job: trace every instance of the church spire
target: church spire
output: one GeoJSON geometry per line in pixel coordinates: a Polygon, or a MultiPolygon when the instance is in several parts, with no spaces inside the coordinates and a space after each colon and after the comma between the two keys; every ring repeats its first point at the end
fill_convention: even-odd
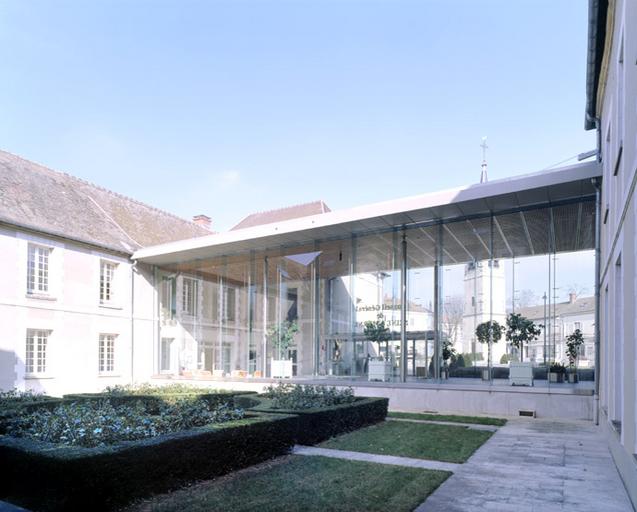
{"type": "Polygon", "coordinates": [[[480,183],[486,183],[488,180],[487,172],[486,151],[488,147],[486,143],[488,137],[484,136],[481,144],[483,156],[481,167],[481,172],[480,183]]]}

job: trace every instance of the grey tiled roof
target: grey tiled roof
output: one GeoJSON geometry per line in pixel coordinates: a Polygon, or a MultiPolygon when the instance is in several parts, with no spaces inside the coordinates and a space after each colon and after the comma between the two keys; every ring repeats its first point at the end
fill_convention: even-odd
{"type": "Polygon", "coordinates": [[[192,222],[105,189],[64,173],[55,171],[7,152],[0,151],[0,222],[17,226],[130,254],[141,247],[212,234],[208,230],[192,222]]]}
{"type": "Polygon", "coordinates": [[[320,200],[312,202],[263,212],[259,212],[249,215],[231,229],[234,230],[283,221],[298,218],[325,213],[331,211],[323,201],[320,200]]]}
{"type": "MultiPolygon", "coordinates": [[[[595,297],[581,297],[583,298],[578,298],[573,302],[565,302],[552,305],[551,304],[550,311],[547,303],[547,315],[564,316],[590,313],[594,313],[595,309],[595,297]]],[[[515,312],[520,314],[523,316],[532,320],[543,319],[544,317],[544,305],[519,308],[516,308],[515,312]]]]}

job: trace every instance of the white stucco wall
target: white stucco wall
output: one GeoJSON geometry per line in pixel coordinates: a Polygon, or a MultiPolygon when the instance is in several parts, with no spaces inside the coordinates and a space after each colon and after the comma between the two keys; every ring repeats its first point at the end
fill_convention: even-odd
{"type": "Polygon", "coordinates": [[[0,263],[5,271],[0,274],[0,323],[3,327],[3,334],[0,338],[0,387],[39,390],[55,396],[71,392],[99,390],[108,385],[146,379],[152,375],[154,334],[152,274],[148,268],[138,269],[135,275],[135,366],[134,373],[131,362],[132,302],[131,274],[134,268],[127,257],[45,236],[3,227],[0,231],[0,263]],[[49,292],[47,297],[37,298],[27,295],[27,252],[29,243],[36,243],[51,248],[49,264],[49,292]],[[26,340],[27,329],[42,329],[50,332],[46,350],[46,374],[36,377],[25,376],[26,340]],[[113,334],[117,336],[115,342],[115,371],[108,375],[100,375],[98,369],[99,334],[113,334]],[[101,260],[107,260],[116,264],[113,302],[107,306],[101,305],[99,294],[101,260]]]}
{"type": "Polygon", "coordinates": [[[600,421],[611,438],[615,459],[634,503],[637,503],[637,465],[633,456],[637,451],[637,351],[636,347],[637,325],[637,275],[634,258],[637,253],[637,205],[634,194],[637,177],[637,55],[637,2],[621,0],[610,3],[609,14],[611,33],[607,33],[607,53],[604,58],[607,72],[603,72],[599,82],[603,93],[599,106],[603,171],[601,249],[601,322],[600,421]]]}

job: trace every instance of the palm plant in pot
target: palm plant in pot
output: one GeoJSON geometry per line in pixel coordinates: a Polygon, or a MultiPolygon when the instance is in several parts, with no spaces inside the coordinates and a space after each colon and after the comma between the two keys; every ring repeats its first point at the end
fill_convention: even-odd
{"type": "Polygon", "coordinates": [[[299,327],[296,321],[287,321],[269,328],[267,334],[272,344],[277,359],[273,357],[271,361],[271,376],[274,378],[288,378],[292,377],[292,361],[289,356],[289,348],[293,345],[295,336],[299,331],[299,327]]]}
{"type": "Polygon", "coordinates": [[[391,334],[389,328],[386,326],[384,316],[378,313],[377,320],[364,322],[364,326],[363,333],[368,341],[378,344],[378,357],[369,359],[368,374],[369,381],[376,380],[380,380],[384,381],[389,379],[391,375],[391,361],[383,359],[381,352],[383,342],[387,349],[391,334]]]}
{"type": "Polygon", "coordinates": [[[569,360],[569,370],[568,379],[569,383],[578,383],[577,364],[580,346],[584,343],[583,335],[580,329],[576,329],[575,331],[566,337],[566,346],[567,348],[566,353],[569,360]]]}
{"type": "Polygon", "coordinates": [[[492,349],[491,347],[492,343],[497,343],[501,338],[505,328],[496,321],[494,320],[490,320],[482,323],[477,326],[475,332],[477,340],[482,344],[488,344],[488,351],[487,368],[482,370],[482,380],[490,380],[490,373],[492,354],[492,349]]]}

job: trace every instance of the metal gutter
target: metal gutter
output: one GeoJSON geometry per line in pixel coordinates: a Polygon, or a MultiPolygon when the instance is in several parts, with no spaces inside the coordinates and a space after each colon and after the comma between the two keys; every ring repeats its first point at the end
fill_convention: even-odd
{"type": "Polygon", "coordinates": [[[597,116],[597,95],[604,51],[606,36],[606,28],[608,9],[608,0],[589,0],[588,41],[587,60],[586,83],[586,99],[585,122],[585,129],[588,130],[595,128],[595,119],[597,116]]]}

